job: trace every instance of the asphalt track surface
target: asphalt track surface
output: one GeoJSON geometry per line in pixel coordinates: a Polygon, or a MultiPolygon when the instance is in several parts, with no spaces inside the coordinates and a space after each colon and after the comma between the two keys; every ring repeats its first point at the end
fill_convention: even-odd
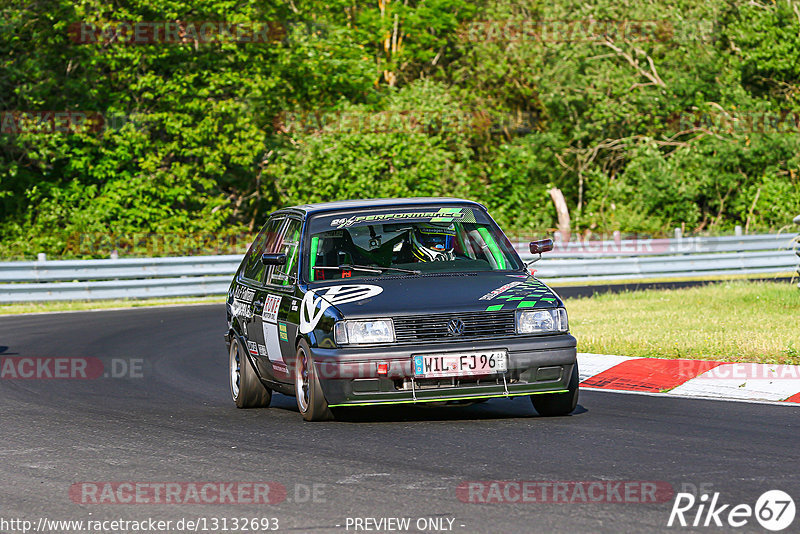
{"type": "MultiPolygon", "coordinates": [[[[720,493],[720,502],[753,504],[763,491],[782,488],[800,504],[800,412],[796,407],[582,391],[578,410],[571,417],[539,418],[527,398],[499,399],[466,408],[395,407],[357,411],[341,422],[303,423],[293,398],[275,394],[270,409],[237,410],[229,397],[224,339],[224,308],[219,305],[177,307],[0,317],[0,357],[89,357],[102,359],[108,371],[113,360],[143,359],[141,376],[87,380],[0,380],[0,518],[98,519],[276,517],[282,532],[346,532],[347,518],[411,517],[413,525],[418,518],[453,518],[452,532],[682,532],[691,530],[666,526],[673,501],[658,503],[543,504],[539,503],[472,504],[460,501],[455,490],[464,481],[666,481],[677,491],[697,486],[720,493]],[[287,487],[287,500],[273,505],[229,504],[77,504],[68,493],[73,483],[88,482],[274,481],[287,487]],[[317,485],[317,499],[305,498],[312,485],[317,485]]],[[[701,532],[764,532],[753,519],[740,529],[700,528],[701,532]]],[[[786,532],[799,530],[800,516],[786,532]]]]}

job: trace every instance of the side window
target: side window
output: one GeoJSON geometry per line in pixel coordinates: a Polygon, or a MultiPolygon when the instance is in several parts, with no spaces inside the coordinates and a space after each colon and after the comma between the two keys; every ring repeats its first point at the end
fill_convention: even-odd
{"type": "Polygon", "coordinates": [[[285,217],[276,217],[269,220],[268,222],[256,238],[249,251],[246,260],[246,264],[243,273],[244,278],[254,281],[258,283],[263,283],[266,271],[266,267],[261,261],[261,257],[265,252],[269,252],[273,249],[278,237],[278,233],[285,217]]]}
{"type": "Polygon", "coordinates": [[[286,286],[291,285],[296,282],[297,278],[299,255],[299,245],[301,225],[300,220],[294,219],[288,219],[282,241],[278,246],[276,252],[286,254],[287,260],[286,265],[275,266],[270,277],[269,283],[275,285],[286,286]]]}

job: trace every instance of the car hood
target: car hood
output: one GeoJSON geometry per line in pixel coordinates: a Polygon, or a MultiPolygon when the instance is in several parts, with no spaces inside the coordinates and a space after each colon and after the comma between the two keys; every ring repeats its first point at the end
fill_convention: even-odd
{"type": "Polygon", "coordinates": [[[453,312],[513,310],[519,308],[550,308],[563,305],[558,296],[540,280],[528,275],[496,272],[424,275],[414,277],[392,276],[346,280],[316,284],[308,289],[315,299],[321,298],[334,307],[345,317],[390,316],[453,312]]]}

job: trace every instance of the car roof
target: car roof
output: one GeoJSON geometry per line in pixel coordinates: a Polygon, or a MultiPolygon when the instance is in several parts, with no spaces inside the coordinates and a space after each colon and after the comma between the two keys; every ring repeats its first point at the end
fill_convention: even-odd
{"type": "Polygon", "coordinates": [[[432,204],[437,205],[447,204],[470,205],[481,208],[485,210],[487,208],[482,204],[470,200],[448,197],[412,197],[410,198],[394,198],[360,199],[346,200],[322,203],[313,203],[305,204],[284,208],[278,211],[290,210],[293,211],[300,211],[309,215],[323,212],[353,209],[388,208],[394,208],[432,204]]]}

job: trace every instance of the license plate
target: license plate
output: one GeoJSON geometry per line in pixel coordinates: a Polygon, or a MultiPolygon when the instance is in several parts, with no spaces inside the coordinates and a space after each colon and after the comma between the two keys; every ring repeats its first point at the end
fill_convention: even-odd
{"type": "Polygon", "coordinates": [[[416,377],[428,378],[485,375],[507,371],[507,352],[503,350],[496,350],[492,351],[437,354],[414,355],[414,373],[416,377]]]}

